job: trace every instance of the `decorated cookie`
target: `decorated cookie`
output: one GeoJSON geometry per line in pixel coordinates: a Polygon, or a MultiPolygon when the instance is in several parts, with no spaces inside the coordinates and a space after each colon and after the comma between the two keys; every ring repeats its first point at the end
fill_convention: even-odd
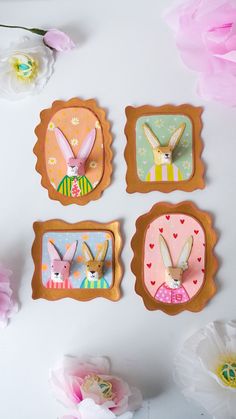
{"type": "Polygon", "coordinates": [[[87,204],[89,201],[98,199],[105,188],[109,185],[112,169],[111,162],[112,154],[110,146],[112,141],[109,122],[106,119],[105,111],[97,106],[95,100],[89,100],[85,101],[75,98],[67,102],[59,101],[55,101],[50,109],[44,110],[41,114],[41,121],[35,130],[38,140],[35,146],[34,151],[37,157],[37,163],[36,168],[42,177],[42,184],[48,191],[50,198],[58,200],[65,205],[74,203],[80,205],[87,204]]]}
{"type": "Polygon", "coordinates": [[[159,309],[169,314],[176,314],[184,310],[195,311],[200,311],[215,293],[216,289],[214,281],[214,277],[217,267],[217,261],[213,251],[216,241],[216,234],[212,227],[210,215],[201,211],[191,202],[187,201],[177,205],[162,203],[156,204],[149,213],[142,216],[136,222],[137,231],[132,240],[134,255],[131,267],[136,277],[136,292],[142,297],[147,308],[151,310],[159,309]]]}
{"type": "Polygon", "coordinates": [[[119,287],[122,275],[122,271],[120,263],[121,239],[118,221],[107,224],[102,224],[94,222],[80,222],[75,224],[71,224],[58,220],[52,220],[44,222],[34,222],[35,239],[32,250],[33,259],[35,264],[35,270],[32,282],[33,296],[34,299],[41,298],[52,300],[68,297],[80,300],[88,300],[98,297],[104,297],[115,301],[120,298],[120,291],[119,287]]]}
{"type": "Polygon", "coordinates": [[[204,188],[204,182],[203,178],[204,168],[201,160],[202,142],[200,137],[202,124],[201,119],[202,108],[185,105],[178,106],[167,105],[159,107],[149,106],[144,106],[136,108],[130,106],[126,108],[127,123],[125,128],[125,132],[127,139],[127,144],[125,154],[127,165],[127,191],[131,193],[136,192],[148,192],[154,190],[158,190],[164,192],[169,192],[178,189],[187,191],[191,191],[204,188]]]}

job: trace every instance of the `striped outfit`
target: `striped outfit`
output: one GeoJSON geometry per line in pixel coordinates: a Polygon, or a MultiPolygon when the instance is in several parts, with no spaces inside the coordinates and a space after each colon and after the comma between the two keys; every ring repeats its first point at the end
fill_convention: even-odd
{"type": "Polygon", "coordinates": [[[67,174],[62,180],[59,185],[57,191],[66,196],[72,196],[71,194],[71,190],[74,179],[77,179],[78,186],[80,190],[80,196],[86,195],[87,194],[93,189],[91,184],[89,180],[88,180],[86,176],[76,176],[69,177],[67,174]]]}
{"type": "Polygon", "coordinates": [[[109,288],[109,286],[105,278],[103,277],[99,279],[94,281],[91,281],[86,278],[83,281],[80,287],[80,288],[85,289],[105,289],[109,288]]]}
{"type": "Polygon", "coordinates": [[[146,181],[178,181],[183,180],[183,177],[181,172],[178,167],[174,164],[165,164],[163,165],[155,165],[151,168],[146,177],[146,181]]]}
{"type": "Polygon", "coordinates": [[[49,279],[46,285],[46,288],[55,289],[71,289],[73,288],[69,279],[66,279],[62,282],[56,282],[51,279],[49,279]]]}

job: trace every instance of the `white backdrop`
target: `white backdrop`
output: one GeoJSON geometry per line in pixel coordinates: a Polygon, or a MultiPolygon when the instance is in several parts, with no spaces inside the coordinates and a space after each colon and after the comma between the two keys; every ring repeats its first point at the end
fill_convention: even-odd
{"type": "MultiPolygon", "coordinates": [[[[204,411],[186,401],[172,382],[172,360],[181,343],[198,328],[215,319],[229,319],[235,317],[235,167],[236,143],[235,110],[200,100],[194,92],[195,75],[183,67],[170,32],[161,17],[163,10],[172,0],[98,0],[85,0],[49,1],[0,2],[0,23],[17,24],[35,27],[57,27],[68,31],[78,43],[78,48],[70,53],[58,55],[53,76],[40,95],[16,103],[0,100],[1,129],[0,180],[1,199],[0,204],[0,260],[14,271],[14,288],[19,297],[21,309],[8,328],[0,332],[0,417],[6,419],[54,419],[64,412],[64,408],[56,402],[48,387],[48,371],[63,354],[106,354],[112,358],[116,366],[122,368],[131,361],[142,367],[144,381],[155,382],[148,393],[153,399],[136,415],[136,419],[198,419],[204,411]],[[199,207],[212,213],[220,237],[216,250],[221,263],[217,278],[218,293],[202,312],[195,314],[185,312],[172,318],[161,312],[146,311],[141,298],[134,293],[134,277],[130,269],[132,254],[130,242],[135,230],[135,219],[150,209],[154,203],[165,200],[174,203],[187,199],[194,201],[199,207]],[[64,207],[58,202],[51,201],[40,183],[40,177],[34,169],[36,160],[32,150],[36,140],[33,130],[39,121],[39,113],[57,99],[65,100],[77,96],[85,99],[96,98],[101,106],[107,109],[108,117],[112,124],[114,160],[114,174],[111,185],[99,200],[84,207],[74,206],[64,207]],[[122,285],[123,297],[117,304],[100,298],[84,303],[69,299],[53,302],[31,299],[31,281],[33,270],[31,247],[34,238],[32,224],[35,220],[45,220],[57,217],[72,222],[89,219],[105,222],[114,219],[121,219],[124,241],[122,258],[125,269],[122,285]],[[124,131],[126,106],[148,104],[159,105],[169,103],[178,104],[187,103],[204,106],[204,128],[202,134],[205,146],[203,156],[207,169],[205,190],[191,193],[177,192],[166,194],[155,192],[147,194],[127,194],[125,181],[126,167],[123,154],[126,141],[124,131]]],[[[0,48],[23,32],[0,29],[0,48]]]]}

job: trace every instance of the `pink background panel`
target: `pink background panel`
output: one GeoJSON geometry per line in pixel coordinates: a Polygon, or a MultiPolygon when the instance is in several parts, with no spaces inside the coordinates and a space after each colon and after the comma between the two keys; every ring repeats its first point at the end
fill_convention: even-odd
{"type": "Polygon", "coordinates": [[[185,242],[191,234],[193,237],[193,246],[189,261],[189,266],[188,270],[184,272],[183,280],[183,284],[187,292],[191,298],[198,292],[202,285],[204,280],[205,258],[205,233],[200,223],[193,217],[182,214],[167,214],[159,217],[151,223],[146,232],[144,248],[144,283],[149,293],[154,297],[159,287],[163,284],[165,277],[165,270],[159,246],[159,235],[162,234],[166,241],[171,254],[173,265],[177,263],[180,252],[185,242]]]}

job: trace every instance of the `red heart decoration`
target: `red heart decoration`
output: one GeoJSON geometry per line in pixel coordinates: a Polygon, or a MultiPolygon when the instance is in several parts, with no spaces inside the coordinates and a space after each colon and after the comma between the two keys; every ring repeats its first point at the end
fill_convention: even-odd
{"type": "Polygon", "coordinates": [[[197,259],[200,263],[201,261],[201,257],[198,257],[197,259]]]}
{"type": "Polygon", "coordinates": [[[155,285],[156,281],[151,281],[151,285],[155,285]]]}
{"type": "Polygon", "coordinates": [[[185,220],[184,219],[180,219],[181,224],[184,224],[185,220]]]}
{"type": "Polygon", "coordinates": [[[148,263],[146,264],[149,269],[151,268],[152,264],[153,263],[148,263]]]}
{"type": "Polygon", "coordinates": [[[160,233],[163,233],[163,228],[159,228],[160,233]]]}
{"type": "Polygon", "coordinates": [[[176,239],[178,236],[178,234],[177,233],[173,233],[173,237],[176,239]]]}
{"type": "Polygon", "coordinates": [[[197,280],[193,280],[193,283],[196,285],[198,281],[197,280]]]}
{"type": "Polygon", "coordinates": [[[170,219],[170,215],[166,215],[166,219],[169,220],[170,219]]]}
{"type": "Polygon", "coordinates": [[[152,243],[150,243],[149,246],[152,250],[154,248],[154,244],[152,243]]]}
{"type": "Polygon", "coordinates": [[[202,273],[205,273],[205,269],[202,269],[202,273]]]}
{"type": "Polygon", "coordinates": [[[199,232],[199,230],[194,230],[194,233],[197,235],[199,232]]]}

